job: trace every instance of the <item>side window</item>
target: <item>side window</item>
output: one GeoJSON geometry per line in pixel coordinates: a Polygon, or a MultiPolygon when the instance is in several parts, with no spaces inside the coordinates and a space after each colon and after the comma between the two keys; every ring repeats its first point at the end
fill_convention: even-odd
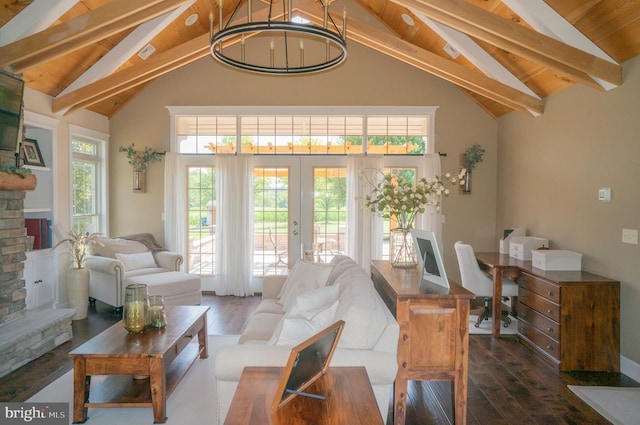
{"type": "Polygon", "coordinates": [[[73,228],[79,231],[106,233],[106,191],[104,185],[105,158],[104,151],[104,142],[75,134],[72,139],[72,212],[73,228]]]}

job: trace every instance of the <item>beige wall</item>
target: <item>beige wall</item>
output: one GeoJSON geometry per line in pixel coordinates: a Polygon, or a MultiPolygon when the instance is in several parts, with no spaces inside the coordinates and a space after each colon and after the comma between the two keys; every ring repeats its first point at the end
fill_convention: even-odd
{"type": "Polygon", "coordinates": [[[640,318],[640,246],[621,243],[622,228],[640,229],[640,115],[640,57],[623,64],[623,86],[608,92],[601,92],[579,85],[574,86],[545,99],[545,114],[537,118],[529,118],[519,113],[510,113],[499,120],[498,133],[498,201],[497,230],[513,226],[525,226],[529,235],[548,237],[552,248],[573,250],[583,253],[583,269],[621,281],[621,354],[635,362],[640,363],[640,341],[637,328],[640,318]],[[612,201],[607,203],[598,201],[598,188],[611,187],[612,201]]]}
{"type": "Polygon", "coordinates": [[[387,105],[398,106],[439,106],[436,116],[436,150],[449,153],[443,162],[443,171],[458,167],[459,154],[472,144],[481,143],[487,150],[486,158],[474,176],[473,195],[452,195],[444,204],[446,219],[444,238],[446,265],[454,279],[458,274],[453,244],[457,239],[468,239],[486,248],[492,247],[495,231],[495,183],[497,123],[457,88],[430,75],[351,42],[348,61],[336,70],[316,75],[277,77],[257,76],[230,70],[207,57],[156,80],[110,121],[112,134],[110,173],[111,195],[111,234],[118,235],[148,230],[162,241],[164,232],[161,214],[163,208],[163,164],[152,164],[147,174],[147,193],[133,193],[131,187],[131,167],[127,164],[125,154],[116,152],[118,147],[134,143],[139,147],[150,146],[158,150],[170,150],[170,121],[166,106],[204,105],[225,106],[251,105],[260,106],[302,105],[317,106],[387,105]]]}

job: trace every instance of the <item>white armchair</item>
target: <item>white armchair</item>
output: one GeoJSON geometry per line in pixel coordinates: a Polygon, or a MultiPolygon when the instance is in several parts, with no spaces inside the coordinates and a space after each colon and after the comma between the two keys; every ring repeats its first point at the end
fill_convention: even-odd
{"type": "Polygon", "coordinates": [[[180,267],[183,261],[182,256],[177,253],[152,249],[157,243],[150,234],[143,239],[135,240],[120,238],[98,237],[100,243],[90,245],[90,254],[86,257],[85,266],[90,272],[89,296],[92,303],[98,300],[113,306],[117,313],[121,313],[124,296],[124,289],[127,285],[135,283],[143,283],[148,285],[149,295],[162,295],[166,304],[201,304],[201,282],[198,276],[180,272],[180,267]]]}

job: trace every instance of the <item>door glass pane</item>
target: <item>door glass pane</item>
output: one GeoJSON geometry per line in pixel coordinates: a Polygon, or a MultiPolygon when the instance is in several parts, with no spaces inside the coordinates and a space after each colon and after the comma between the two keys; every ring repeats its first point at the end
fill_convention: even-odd
{"type": "Polygon", "coordinates": [[[188,167],[188,223],[187,268],[190,273],[205,276],[213,276],[215,272],[215,258],[216,248],[215,244],[216,230],[216,216],[215,167],[188,167]]]}
{"type": "Polygon", "coordinates": [[[289,219],[289,167],[255,167],[254,172],[254,276],[262,276],[280,274],[285,274],[289,266],[289,231],[288,227],[289,219]]]}
{"type": "Polygon", "coordinates": [[[313,212],[313,249],[316,261],[328,263],[337,255],[346,253],[346,240],[347,236],[346,229],[346,168],[342,167],[331,168],[325,167],[314,167],[313,172],[314,199],[313,212]]]}

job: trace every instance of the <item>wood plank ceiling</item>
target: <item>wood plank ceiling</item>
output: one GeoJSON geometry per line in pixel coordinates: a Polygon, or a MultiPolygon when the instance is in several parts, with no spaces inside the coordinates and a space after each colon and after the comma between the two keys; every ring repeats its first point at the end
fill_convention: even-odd
{"type": "MultiPolygon", "coordinates": [[[[360,43],[457,85],[494,118],[514,110],[534,116],[544,113],[542,99],[573,84],[583,84],[596,90],[611,90],[623,84],[620,63],[640,54],[640,0],[336,0],[332,13],[360,9],[356,16],[367,13],[381,25],[374,26],[349,16],[349,42],[360,43]]],[[[53,97],[53,111],[67,114],[84,107],[110,118],[158,76],[208,55],[209,14],[217,15],[217,0],[0,0],[0,67],[10,72],[21,73],[28,87],[53,97]],[[155,50],[145,61],[136,54],[150,43],[155,50]],[[193,15],[192,24],[186,25],[187,19],[193,15]]],[[[293,4],[300,14],[312,20],[319,18],[317,0],[295,0],[293,4]]],[[[223,11],[227,20],[238,0],[225,0],[223,11]]]]}

